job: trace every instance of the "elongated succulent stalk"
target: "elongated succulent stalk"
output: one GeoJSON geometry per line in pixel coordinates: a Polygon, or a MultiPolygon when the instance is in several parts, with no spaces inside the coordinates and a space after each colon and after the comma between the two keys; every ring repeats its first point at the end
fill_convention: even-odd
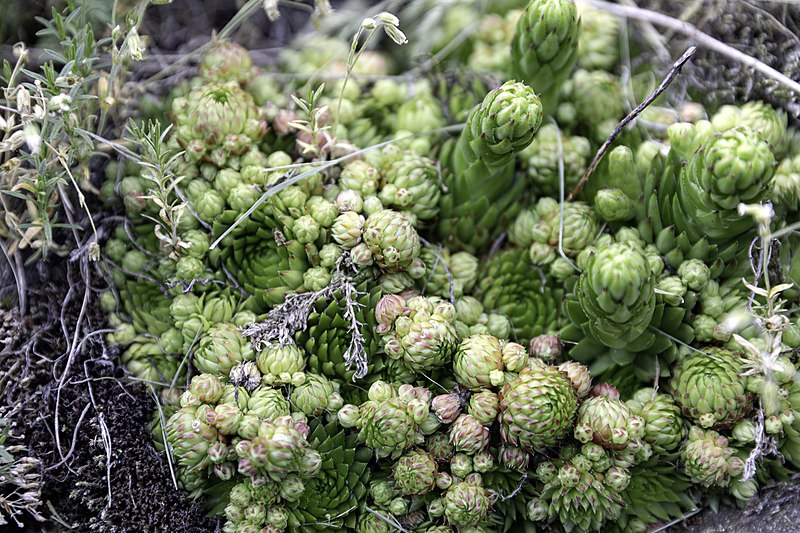
{"type": "Polygon", "coordinates": [[[558,103],[558,94],[562,84],[569,75],[578,57],[580,22],[576,6],[573,0],[531,0],[517,23],[517,29],[513,39],[511,49],[513,69],[518,77],[533,88],[541,97],[546,115],[553,114],[558,103]]]}
{"type": "Polygon", "coordinates": [[[592,8],[580,2],[577,7],[581,20],[578,47],[578,56],[577,60],[578,66],[584,69],[600,69],[612,71],[619,58],[619,32],[620,22],[618,18],[604,11],[592,8]]]}
{"type": "Polygon", "coordinates": [[[743,362],[739,354],[722,348],[709,347],[700,352],[691,352],[676,366],[670,386],[671,392],[685,415],[704,428],[721,427],[729,426],[738,422],[750,408],[751,400],[747,388],[747,378],[743,376],[744,370],[743,362]]]}
{"type": "Polygon", "coordinates": [[[582,309],[589,318],[589,327],[593,335],[606,345],[613,348],[621,348],[644,333],[651,321],[655,307],[655,277],[652,272],[646,256],[639,247],[631,243],[615,243],[599,249],[589,260],[586,270],[582,274],[575,290],[582,309]]]}
{"type": "Polygon", "coordinates": [[[474,254],[485,249],[501,230],[501,221],[512,219],[517,209],[517,199],[525,184],[514,176],[513,163],[514,155],[530,144],[542,121],[542,105],[534,90],[525,84],[509,81],[489,93],[480,105],[473,109],[450,157],[449,164],[452,173],[444,180],[448,193],[441,197],[439,222],[435,230],[437,235],[452,250],[464,250],[474,254]]]}

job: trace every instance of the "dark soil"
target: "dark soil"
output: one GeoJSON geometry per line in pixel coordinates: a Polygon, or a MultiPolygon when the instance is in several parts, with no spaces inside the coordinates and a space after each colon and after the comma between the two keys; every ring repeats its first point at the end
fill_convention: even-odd
{"type": "MultiPolygon", "coordinates": [[[[21,326],[16,343],[0,359],[0,369],[15,369],[2,400],[4,404],[16,408],[12,431],[14,442],[26,444],[30,455],[42,460],[42,501],[52,506],[53,516],[76,531],[149,531],[210,532],[219,528],[217,521],[208,519],[200,502],[191,502],[184,493],[175,489],[165,457],[155,450],[149,430],[154,403],[144,386],[126,380],[124,370],[117,365],[117,350],[106,345],[103,334],[91,333],[107,328],[104,315],[95,305],[92,289],[78,339],[84,346],[77,350],[63,380],[73,335],[83,301],[85,285],[76,264],[52,257],[43,270],[31,269],[28,282],[35,287],[29,294],[33,307],[21,326]],[[56,415],[60,448],[56,443],[56,415]]],[[[83,272],[98,277],[94,268],[83,272]]],[[[56,530],[68,528],[56,525],[56,530]]]]}

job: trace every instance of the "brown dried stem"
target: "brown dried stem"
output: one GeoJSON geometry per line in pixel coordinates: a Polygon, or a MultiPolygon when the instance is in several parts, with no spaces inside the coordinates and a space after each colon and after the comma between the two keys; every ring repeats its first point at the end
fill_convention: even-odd
{"type": "Polygon", "coordinates": [[[596,169],[605,154],[616,139],[620,135],[624,128],[648,107],[657,98],[663,93],[674,80],[680,72],[685,63],[696,53],[697,48],[692,46],[674,63],[664,79],[654,91],[621,121],[599,149],[591,163],[576,186],[570,193],[565,201],[572,201],[580,192],[596,169]]]}

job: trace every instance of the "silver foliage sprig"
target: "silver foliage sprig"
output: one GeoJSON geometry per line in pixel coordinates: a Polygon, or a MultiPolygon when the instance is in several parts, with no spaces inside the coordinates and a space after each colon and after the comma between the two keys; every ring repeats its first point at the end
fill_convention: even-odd
{"type": "Polygon", "coordinates": [[[337,291],[344,297],[344,315],[349,324],[351,339],[344,357],[348,370],[355,367],[354,379],[364,378],[367,373],[368,357],[364,346],[365,340],[361,330],[363,324],[357,319],[357,309],[364,306],[356,300],[364,293],[357,290],[353,278],[358,272],[348,252],[344,252],[337,261],[329,285],[318,291],[287,295],[284,302],[272,309],[262,322],[249,324],[242,329],[242,335],[250,340],[255,350],[261,350],[266,346],[276,342],[281,346],[294,343],[294,334],[307,329],[309,317],[315,304],[320,298],[328,302],[335,298],[337,291]]]}

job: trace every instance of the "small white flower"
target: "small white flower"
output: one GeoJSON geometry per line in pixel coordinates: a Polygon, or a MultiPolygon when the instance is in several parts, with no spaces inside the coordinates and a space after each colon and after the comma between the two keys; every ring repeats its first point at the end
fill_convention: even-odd
{"type": "Polygon", "coordinates": [[[134,27],[130,31],[127,38],[129,54],[131,59],[135,61],[142,61],[145,48],[143,41],[134,27]]]}
{"type": "Polygon", "coordinates": [[[740,203],[738,207],[738,211],[741,216],[748,215],[752,216],[757,223],[766,224],[770,222],[774,216],[774,210],[771,203],[767,202],[766,204],[748,204],[740,203]]]}
{"type": "Polygon", "coordinates": [[[277,20],[280,16],[280,12],[278,8],[278,0],[264,0],[263,4],[263,8],[269,20],[273,22],[277,20]]]}
{"type": "Polygon", "coordinates": [[[71,98],[68,94],[61,93],[56,95],[51,98],[50,103],[51,107],[59,111],[63,112],[67,112],[70,108],[71,98]]]}
{"type": "Polygon", "coordinates": [[[24,87],[20,87],[17,92],[16,97],[17,110],[24,115],[30,113],[31,101],[31,96],[29,91],[24,87]]]}
{"type": "Polygon", "coordinates": [[[41,147],[41,138],[39,130],[37,126],[29,122],[24,128],[25,141],[29,149],[33,155],[39,154],[41,147]]]}

